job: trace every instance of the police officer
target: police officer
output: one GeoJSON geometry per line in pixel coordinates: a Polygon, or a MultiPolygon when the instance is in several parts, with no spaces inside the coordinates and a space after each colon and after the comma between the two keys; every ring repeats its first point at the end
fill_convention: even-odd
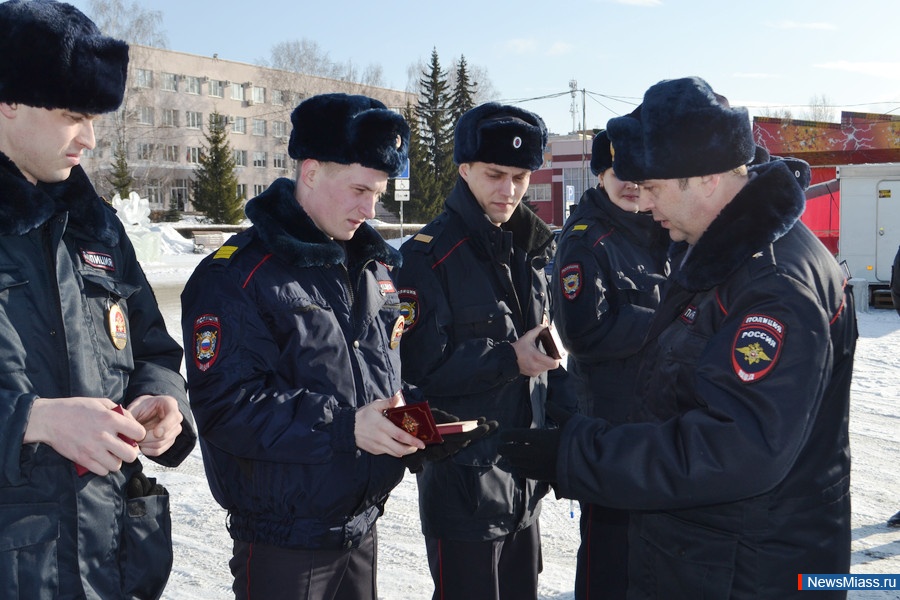
{"type": "MultiPolygon", "coordinates": [[[[410,130],[403,118],[380,102],[360,95],[324,94],[307,99],[293,110],[289,154],[297,161],[296,180],[279,178],[261,195],[249,201],[245,211],[254,226],[232,238],[199,264],[182,293],[182,318],[191,404],[198,424],[207,475],[214,497],[229,513],[229,531],[235,543],[231,564],[236,598],[298,599],[310,597],[355,600],[376,598],[376,523],[391,489],[401,480],[405,464],[394,457],[408,457],[411,470],[421,469],[423,441],[385,419],[382,412],[403,403],[399,347],[404,325],[398,295],[388,270],[400,264],[400,255],[368,224],[389,177],[398,175],[407,157],[410,130]]],[[[417,392],[406,388],[409,402],[417,392]]],[[[484,435],[485,427],[467,435],[484,435]]]]}
{"type": "MultiPolygon", "coordinates": [[[[455,131],[454,157],[460,175],[440,215],[400,248],[405,261],[396,278],[408,323],[401,348],[404,379],[420,387],[429,402],[464,419],[483,414],[503,427],[543,427],[549,373],[559,369],[559,361],[539,351],[536,337],[548,326],[550,306],[544,267],[553,237],[549,227],[521,203],[533,171],[541,166],[548,132],[539,116],[515,107],[489,103],[471,109],[460,118],[455,131]]],[[[418,477],[420,512],[436,599],[535,599],[540,561],[539,510],[548,485],[513,476],[497,453],[496,435],[461,451],[450,460],[426,464],[418,477]]],[[[553,377],[550,387],[565,379],[553,377]]]]}
{"type": "MultiPolygon", "coordinates": [[[[618,178],[640,182],[653,215],[679,246],[665,293],[650,330],[639,381],[640,421],[619,426],[578,415],[564,421],[560,435],[524,430],[510,432],[501,450],[521,473],[555,482],[560,495],[629,510],[629,598],[802,598],[797,588],[797,572],[848,573],[850,565],[850,524],[848,418],[852,366],[857,332],[851,292],[835,259],[799,219],[805,203],[802,185],[781,159],[746,168],[756,151],[747,109],[733,108],[700,77],[662,81],[646,91],[640,115],[614,118],[607,124],[618,178]]],[[[844,598],[846,592],[820,592],[827,597],[844,598]]]]}
{"type": "MultiPolygon", "coordinates": [[[[668,273],[667,255],[669,236],[644,208],[639,185],[619,179],[614,172],[607,131],[600,131],[593,140],[590,167],[598,182],[597,186],[586,190],[564,227],[558,243],[554,274],[554,323],[569,354],[567,367],[576,388],[580,413],[618,424],[627,422],[633,406],[633,396],[645,338],[660,298],[660,289],[668,273]]],[[[576,571],[576,598],[624,599],[627,585],[627,512],[589,503],[581,505],[581,538],[576,571]]]]}
{"type": "Polygon", "coordinates": [[[172,564],[167,494],[142,475],[139,453],[164,466],[176,466],[189,454],[195,443],[180,365],[183,351],[170,336],[125,230],[111,207],[98,196],[79,163],[82,152],[95,146],[93,123],[97,115],[116,110],[122,102],[128,67],[128,45],[101,34],[95,24],[73,6],[48,0],[10,1],[0,4],[0,282],[0,468],[1,596],[13,598],[157,598],[162,593],[172,564]]]}

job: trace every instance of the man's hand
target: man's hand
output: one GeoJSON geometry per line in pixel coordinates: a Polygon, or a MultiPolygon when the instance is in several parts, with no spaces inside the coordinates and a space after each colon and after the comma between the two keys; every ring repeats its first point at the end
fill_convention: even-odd
{"type": "Polygon", "coordinates": [[[142,439],[146,433],[144,427],[129,413],[120,414],[111,410],[117,404],[106,398],[71,397],[67,398],[39,398],[34,401],[22,443],[45,443],[66,458],[101,476],[120,469],[123,462],[132,462],[138,458],[138,448],[120,439],[119,435],[136,440],[142,439]]]}
{"type": "Polygon", "coordinates": [[[177,400],[170,396],[161,396],[143,395],[134,399],[126,410],[146,429],[146,435],[142,438],[134,438],[138,443],[140,449],[146,456],[159,456],[171,447],[182,430],[183,416],[179,410],[177,400]]]}
{"type": "Polygon", "coordinates": [[[412,453],[425,447],[425,443],[395,425],[382,414],[385,409],[401,405],[403,401],[399,392],[390,398],[377,400],[357,410],[355,418],[354,433],[357,447],[371,454],[388,454],[398,458],[412,453]]]}
{"type": "MultiPolygon", "coordinates": [[[[426,445],[424,449],[402,458],[404,464],[413,474],[421,471],[425,463],[444,459],[455,454],[473,442],[490,434],[498,428],[497,420],[486,421],[484,417],[479,417],[477,421],[478,425],[470,431],[459,433],[442,435],[443,443],[426,445]]],[[[432,408],[431,411],[436,423],[448,423],[460,421],[458,417],[440,410],[432,408]]]]}
{"type": "Polygon", "coordinates": [[[562,430],[574,414],[559,405],[548,403],[545,408],[549,424],[556,424],[555,428],[543,429],[513,428],[500,433],[502,442],[498,450],[510,463],[513,473],[519,476],[552,483],[557,482],[556,466],[562,430]]]}
{"type": "Polygon", "coordinates": [[[521,374],[530,377],[534,377],[538,376],[542,373],[556,368],[560,365],[560,361],[552,358],[543,353],[537,346],[537,337],[546,326],[541,325],[527,332],[520,338],[511,344],[516,353],[517,361],[519,368],[521,374]]]}

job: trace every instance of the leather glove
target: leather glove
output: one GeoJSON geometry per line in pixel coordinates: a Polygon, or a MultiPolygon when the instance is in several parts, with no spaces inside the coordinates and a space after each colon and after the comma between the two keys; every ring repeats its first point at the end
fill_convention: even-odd
{"type": "MultiPolygon", "coordinates": [[[[425,462],[431,462],[444,459],[457,453],[474,441],[490,434],[497,429],[498,425],[497,421],[488,421],[483,417],[479,417],[477,421],[478,425],[470,431],[459,433],[442,435],[443,443],[437,444],[429,444],[423,449],[411,454],[403,456],[401,460],[411,473],[417,473],[422,471],[425,462]]],[[[436,423],[449,423],[459,421],[459,417],[432,407],[431,411],[436,423]]]]}
{"type": "Polygon", "coordinates": [[[548,422],[556,424],[557,428],[545,429],[513,428],[503,431],[500,435],[503,443],[499,446],[499,453],[507,459],[514,475],[552,483],[556,482],[556,466],[562,430],[573,414],[560,406],[548,402],[546,409],[548,422]]]}

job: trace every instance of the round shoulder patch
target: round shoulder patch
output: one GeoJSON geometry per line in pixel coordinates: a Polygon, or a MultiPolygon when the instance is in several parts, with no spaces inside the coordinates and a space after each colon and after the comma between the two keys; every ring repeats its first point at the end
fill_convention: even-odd
{"type": "Polygon", "coordinates": [[[763,315],[747,315],[739,328],[734,341],[732,351],[732,365],[737,376],[744,382],[749,383],[758,381],[767,375],[776,365],[784,342],[785,326],[776,319],[763,315]]]}
{"type": "Polygon", "coordinates": [[[579,295],[583,286],[583,273],[581,263],[571,263],[561,268],[560,273],[560,280],[561,290],[565,298],[570,301],[574,301],[579,295]]]}
{"type": "Polygon", "coordinates": [[[195,364],[198,369],[204,372],[211,368],[216,361],[221,340],[221,330],[218,316],[206,314],[199,317],[195,320],[194,329],[194,354],[195,364]]]}
{"type": "Polygon", "coordinates": [[[415,326],[420,310],[420,303],[416,289],[408,288],[398,290],[400,302],[400,314],[404,320],[404,325],[403,329],[407,331],[411,330],[415,326]]]}

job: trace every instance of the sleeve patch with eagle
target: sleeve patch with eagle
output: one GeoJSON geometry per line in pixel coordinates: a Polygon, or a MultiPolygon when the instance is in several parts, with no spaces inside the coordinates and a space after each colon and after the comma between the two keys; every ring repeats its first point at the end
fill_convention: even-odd
{"type": "Polygon", "coordinates": [[[764,315],[746,315],[735,337],[732,352],[732,363],[735,373],[743,382],[748,383],[758,381],[767,375],[776,365],[784,342],[785,329],[784,325],[775,319],[764,315]]]}

